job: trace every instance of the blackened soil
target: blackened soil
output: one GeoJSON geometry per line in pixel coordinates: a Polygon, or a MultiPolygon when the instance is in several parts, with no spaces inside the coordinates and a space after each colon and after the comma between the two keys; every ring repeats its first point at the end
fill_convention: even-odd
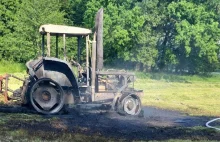
{"type": "MultiPolygon", "coordinates": [[[[90,136],[95,135],[99,135],[104,137],[117,139],[121,139],[129,141],[136,140],[162,140],[177,139],[200,140],[220,140],[220,133],[214,130],[209,129],[205,127],[205,123],[212,118],[204,116],[202,117],[190,116],[174,111],[158,109],[151,107],[144,107],[144,117],[132,116],[123,116],[111,111],[99,111],[95,110],[85,111],[80,111],[72,110],[67,114],[58,115],[54,116],[44,116],[44,119],[48,121],[42,123],[37,121],[25,122],[13,120],[7,125],[12,129],[16,129],[20,128],[25,129],[31,132],[41,131],[59,133],[65,132],[66,133],[78,133],[85,134],[90,136]],[[53,120],[54,117],[58,118],[53,120]]],[[[48,139],[52,140],[54,139],[49,137],[48,139]]]]}

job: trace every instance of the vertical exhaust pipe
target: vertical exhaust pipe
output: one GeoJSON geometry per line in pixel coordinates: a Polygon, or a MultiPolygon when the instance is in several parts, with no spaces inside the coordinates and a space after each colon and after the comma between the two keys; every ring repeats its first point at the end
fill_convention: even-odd
{"type": "Polygon", "coordinates": [[[95,101],[95,91],[97,86],[95,86],[96,84],[96,72],[97,70],[101,70],[103,67],[103,8],[99,9],[96,15],[95,22],[95,31],[92,43],[92,75],[91,88],[92,98],[92,102],[95,101]]]}
{"type": "Polygon", "coordinates": [[[96,40],[96,47],[97,45],[96,49],[97,47],[96,52],[97,52],[96,57],[96,66],[97,64],[96,69],[98,70],[102,70],[103,66],[103,8],[102,8],[100,9],[99,9],[96,15],[95,24],[96,40]]]}

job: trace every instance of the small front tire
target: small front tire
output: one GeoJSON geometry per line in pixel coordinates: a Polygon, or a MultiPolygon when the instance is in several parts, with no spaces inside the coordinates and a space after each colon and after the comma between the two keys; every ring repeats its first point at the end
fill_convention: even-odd
{"type": "Polygon", "coordinates": [[[118,113],[122,114],[133,115],[139,115],[142,109],[141,104],[140,98],[136,95],[132,95],[134,94],[130,95],[129,95],[125,97],[119,102],[118,103],[118,113]]]}

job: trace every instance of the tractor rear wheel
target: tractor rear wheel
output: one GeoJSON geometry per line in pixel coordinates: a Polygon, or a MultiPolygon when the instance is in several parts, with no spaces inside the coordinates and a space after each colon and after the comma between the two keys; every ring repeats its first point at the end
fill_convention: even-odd
{"type": "Polygon", "coordinates": [[[34,108],[34,109],[40,113],[45,114],[53,114],[57,113],[63,108],[64,102],[64,92],[61,86],[56,82],[51,79],[47,78],[42,78],[35,82],[31,89],[30,96],[30,100],[31,104],[34,108]]]}

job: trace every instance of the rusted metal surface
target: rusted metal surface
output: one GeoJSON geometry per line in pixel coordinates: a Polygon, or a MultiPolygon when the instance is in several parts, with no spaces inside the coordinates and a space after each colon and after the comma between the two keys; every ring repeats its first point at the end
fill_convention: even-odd
{"type": "Polygon", "coordinates": [[[8,97],[8,92],[12,92],[13,94],[14,90],[10,89],[8,86],[9,82],[9,78],[11,77],[16,79],[20,81],[25,81],[25,80],[13,75],[9,74],[5,74],[5,75],[0,76],[0,92],[4,97],[4,103],[8,103],[10,99],[9,95],[8,97]]]}
{"type": "Polygon", "coordinates": [[[51,41],[50,43],[51,38],[50,33],[47,33],[47,56],[51,57],[50,56],[51,46],[50,45],[51,41]]]}
{"type": "Polygon", "coordinates": [[[3,93],[2,88],[3,90],[3,81],[4,77],[2,76],[0,76],[0,93],[3,93]]]}
{"type": "MultiPolygon", "coordinates": [[[[134,83],[135,78],[133,73],[121,72],[107,72],[109,71],[101,72],[100,71],[98,72],[97,73],[98,80],[97,92],[110,92],[115,93],[119,92],[120,93],[129,87],[129,83],[134,83]]],[[[129,90],[133,90],[133,85],[132,88],[130,86],[129,90]]]]}
{"type": "Polygon", "coordinates": [[[6,74],[1,76],[0,77],[0,93],[2,93],[4,97],[4,102],[7,103],[8,103],[8,91],[7,93],[8,89],[8,75],[6,74]]]}

